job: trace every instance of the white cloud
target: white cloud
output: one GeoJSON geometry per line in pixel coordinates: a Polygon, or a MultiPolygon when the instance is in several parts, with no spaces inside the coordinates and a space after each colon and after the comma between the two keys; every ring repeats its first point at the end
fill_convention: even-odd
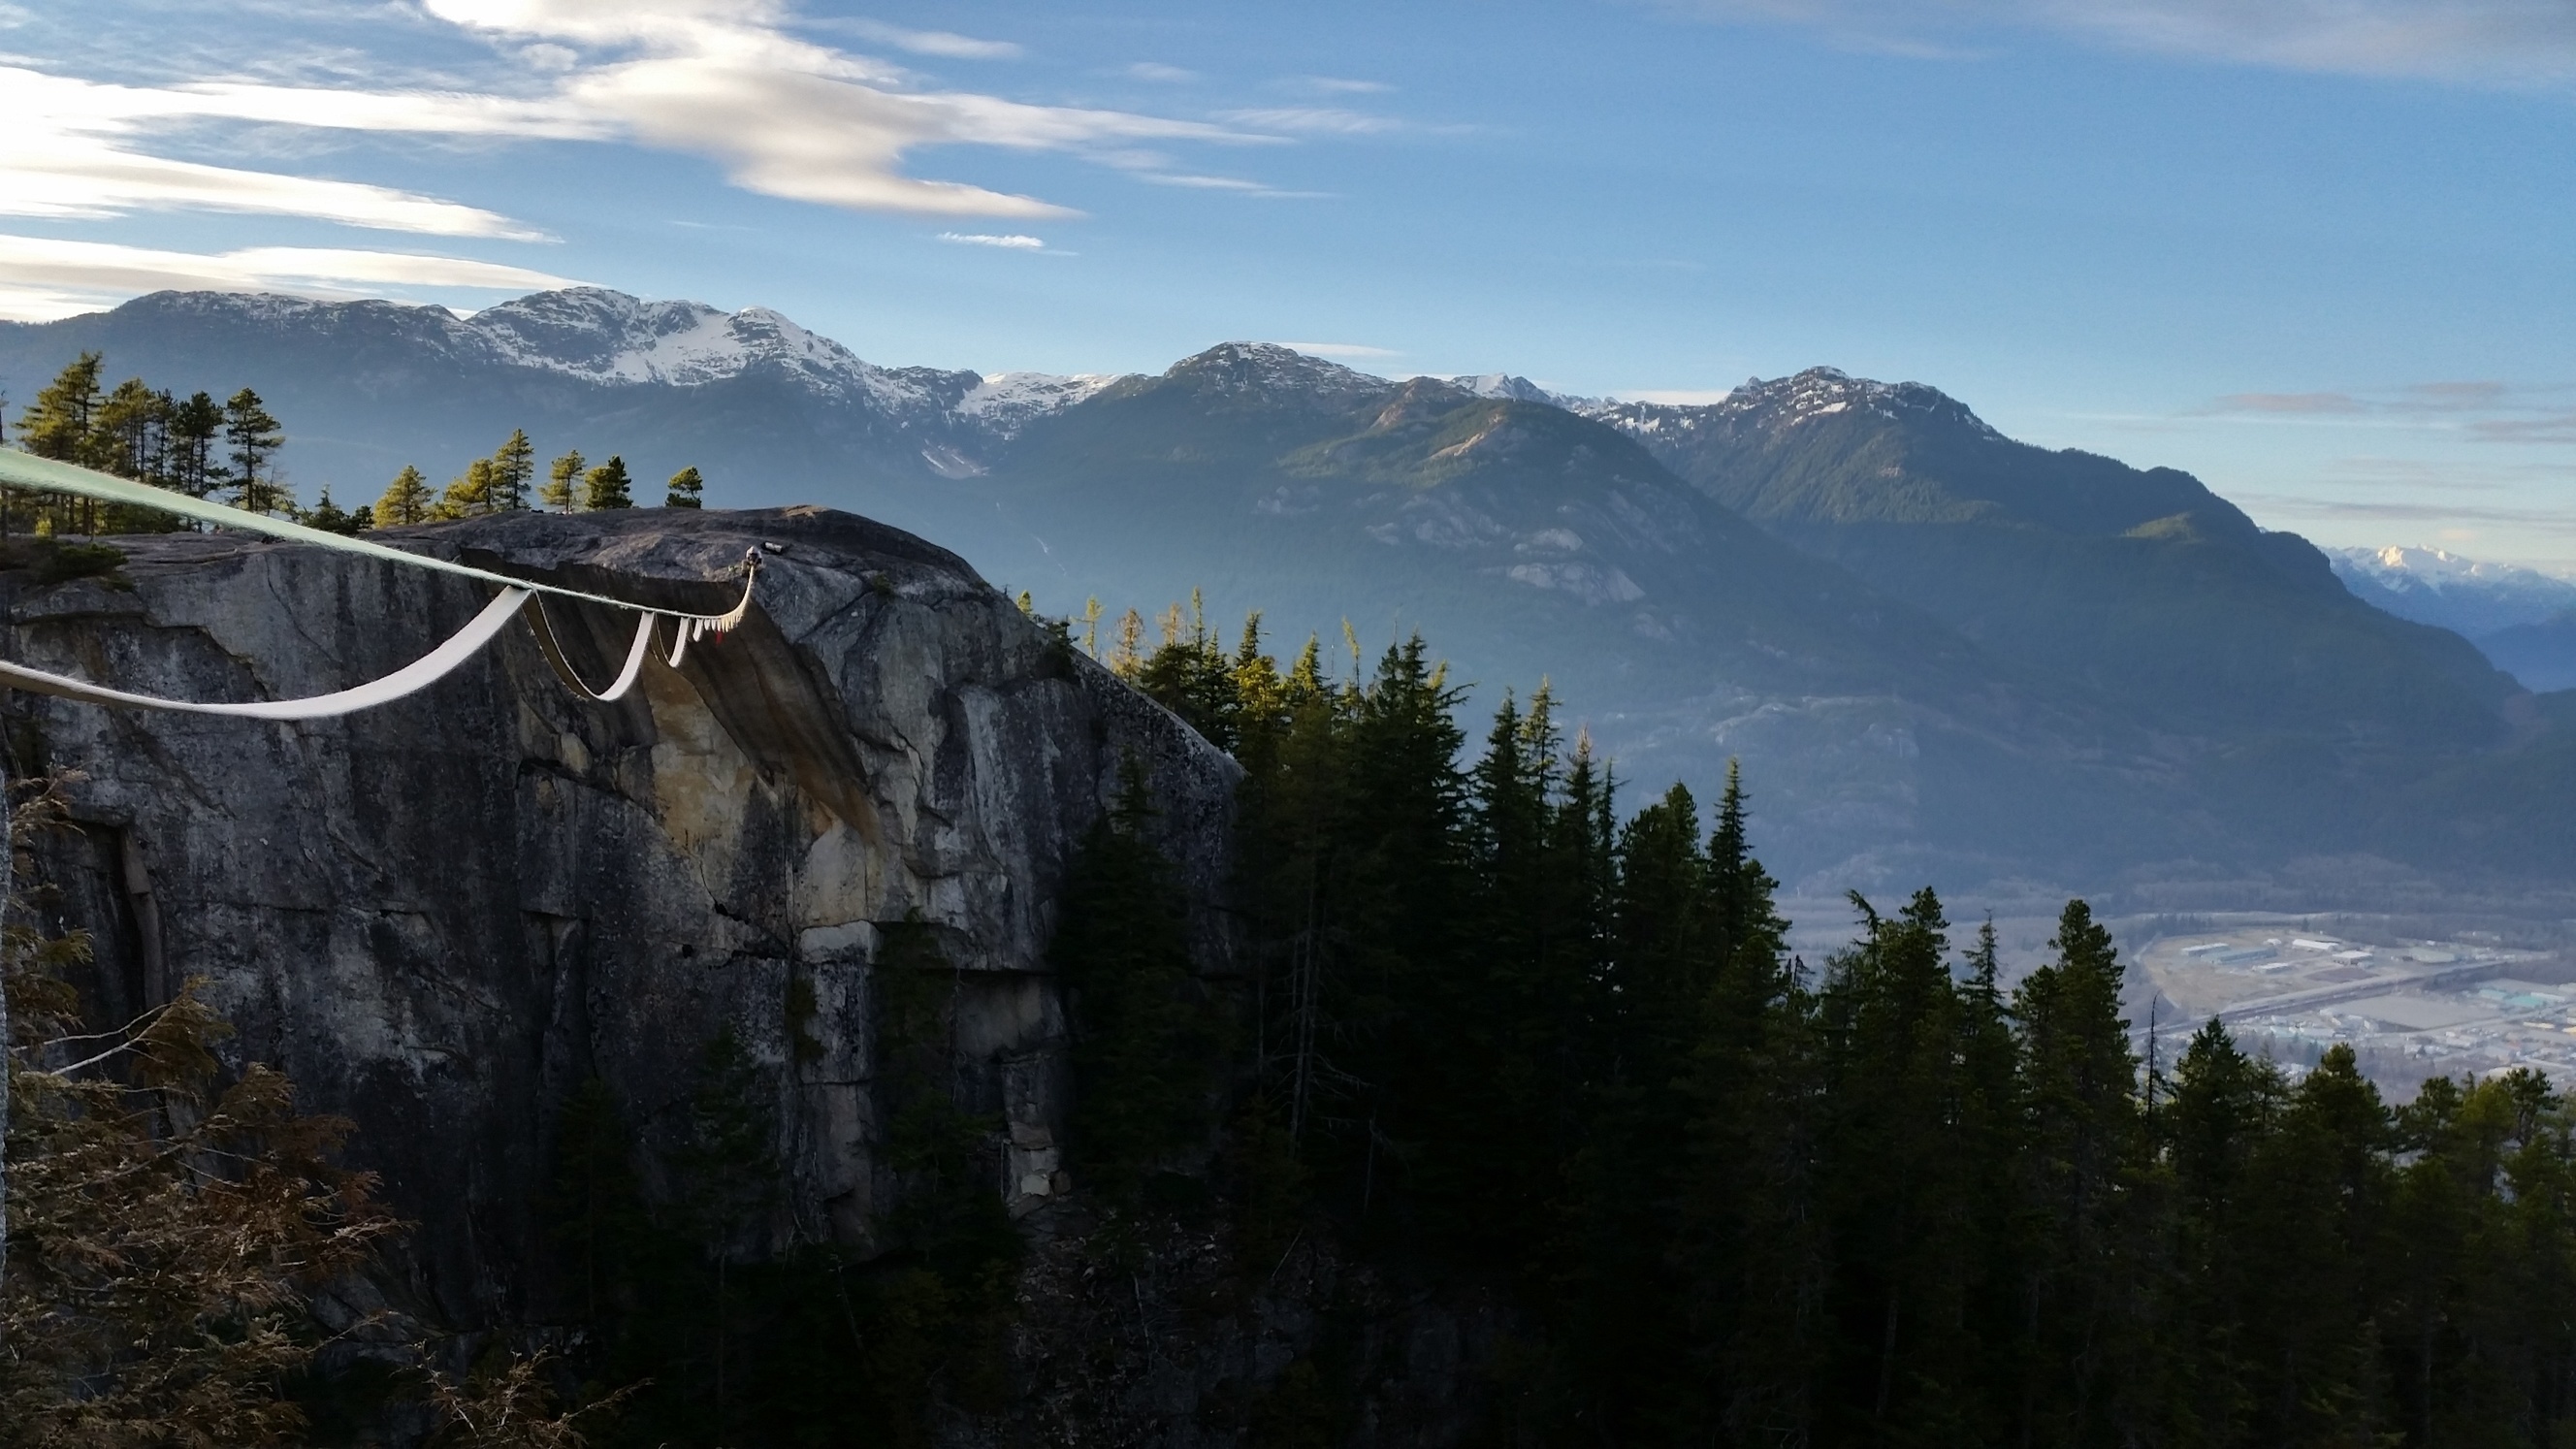
{"type": "MultiPolygon", "coordinates": [[[[967,145],[1073,155],[1171,185],[1283,196],[1260,182],[1188,173],[1150,143],[1284,144],[1283,136],[1123,111],[1029,104],[982,93],[924,90],[900,67],[797,37],[782,0],[420,0],[423,13],[489,39],[506,73],[482,90],[399,83],[399,70],[381,70],[362,89],[266,84],[233,75],[156,85],[122,85],[42,72],[18,57],[0,56],[6,132],[0,140],[0,214],[82,222],[174,209],[285,216],[423,235],[544,241],[543,233],[483,207],[391,187],[231,164],[243,148],[230,144],[220,162],[188,159],[233,139],[205,128],[224,126],[514,141],[638,144],[715,159],[735,185],[767,195],[834,206],[964,218],[1033,218],[1068,215],[1066,208],[1034,197],[906,174],[907,156],[926,147],[967,145]]],[[[162,287],[277,288],[343,296],[361,284],[509,288],[559,285],[547,272],[452,258],[360,250],[273,248],[205,255],[84,242],[0,238],[0,309],[13,316],[52,316],[162,287]]],[[[1018,54],[1017,46],[949,33],[862,26],[865,33],[914,52],[991,60],[1018,54]]],[[[955,232],[963,244],[1049,251],[1040,240],[1014,233],[955,232]]]]}
{"type": "Polygon", "coordinates": [[[839,29],[916,54],[953,59],[998,60],[1017,59],[1025,53],[1024,48],[1013,42],[980,39],[951,32],[910,30],[870,20],[859,19],[834,22],[830,28],[839,29]]]}
{"type": "Polygon", "coordinates": [[[161,290],[275,291],[327,298],[350,298],[376,294],[386,286],[519,292],[579,284],[565,278],[527,268],[449,257],[351,249],[263,247],[212,255],[104,243],[0,234],[0,319],[45,320],[104,307],[134,295],[161,290]]]}
{"type": "Polygon", "coordinates": [[[1390,118],[1337,108],[1309,107],[1282,107],[1237,110],[1224,113],[1223,119],[1237,124],[1268,130],[1304,133],[1342,135],[1373,134],[1402,129],[1405,123],[1390,118]]]}
{"type": "Polygon", "coordinates": [[[1395,88],[1387,83],[1367,80],[1316,76],[1297,77],[1297,83],[1317,91],[1332,94],[1377,94],[1390,92],[1395,88]]]}
{"type": "Polygon", "coordinates": [[[1023,234],[1000,234],[943,232],[938,234],[938,239],[946,243],[1018,250],[1045,250],[1047,244],[1039,237],[1023,234]]]}
{"type": "Polygon", "coordinates": [[[2143,51],[2312,71],[2509,85],[2554,85],[2576,80],[2576,7],[2565,0],[1955,0],[1932,7],[1906,0],[1664,0],[1669,8],[1716,18],[1798,23],[1868,48],[1937,55],[1949,52],[1939,38],[1967,28],[2044,28],[2143,51]]]}
{"type": "Polygon", "coordinates": [[[1303,353],[1323,357],[1369,358],[1389,358],[1405,355],[1397,350],[1354,343],[1293,341],[1282,341],[1272,344],[1303,353]]]}
{"type": "Polygon", "coordinates": [[[796,39],[783,31],[784,9],[766,0],[665,0],[613,5],[591,0],[425,0],[432,14],[460,25],[516,41],[542,40],[624,48],[628,57],[570,75],[558,93],[574,114],[659,147],[713,157],[726,165],[733,183],[763,194],[845,207],[960,216],[1031,217],[1066,215],[1064,208],[1035,198],[902,174],[901,161],[914,148],[960,144],[1083,154],[1152,139],[1244,143],[1266,139],[1203,123],[1106,110],[1034,105],[974,93],[909,91],[901,74],[879,62],[796,39]]]}
{"type": "Polygon", "coordinates": [[[538,239],[540,234],[487,210],[386,187],[172,159],[137,149],[145,133],[158,126],[215,118],[369,130],[426,130],[476,134],[569,133],[571,120],[501,98],[389,93],[359,93],[223,84],[163,89],[116,86],[54,76],[19,67],[0,67],[0,92],[9,95],[11,136],[0,152],[0,215],[93,219],[151,210],[194,209],[309,217],[359,227],[443,235],[538,239]]]}
{"type": "Polygon", "coordinates": [[[1164,83],[1185,83],[1200,79],[1197,73],[1180,67],[1154,62],[1138,62],[1126,67],[1126,73],[1133,78],[1164,83]]]}

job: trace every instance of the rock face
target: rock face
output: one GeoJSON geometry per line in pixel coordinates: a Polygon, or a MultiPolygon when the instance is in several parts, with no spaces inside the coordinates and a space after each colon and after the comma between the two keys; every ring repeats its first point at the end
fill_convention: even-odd
{"type": "MultiPolygon", "coordinates": [[[[288,724],[103,709],[21,694],[7,700],[12,770],[71,768],[78,832],[41,853],[63,922],[96,932],[95,1014],[122,1020],[195,976],[239,1032],[226,1054],[279,1064],[303,1086],[307,1107],[354,1117],[353,1163],[382,1172],[391,1204],[418,1223],[407,1266],[416,1309],[458,1328],[544,1316],[548,1255],[538,1222],[558,1106],[593,1074],[627,1103],[648,1149],[676,1141],[696,1061],[729,1024],[774,1082],[793,1188],[770,1236],[863,1243],[889,1178],[874,1158],[871,960],[886,927],[918,913],[956,968],[958,1054],[971,1109],[1006,1115],[1012,1141],[1003,1189],[1023,1212],[1058,1192],[1067,1082],[1063,1007],[1044,960],[1066,862],[1134,760],[1152,788],[1168,853],[1184,866],[1203,972],[1231,969],[1217,896],[1235,766],[1205,741],[1027,618],[957,558],[910,536],[843,513],[795,510],[512,515],[415,533],[418,548],[670,608],[723,609],[738,586],[722,576],[752,546],[767,551],[749,624],[669,668],[654,660],[627,700],[594,705],[562,689],[523,626],[424,694],[343,720],[288,724]]],[[[489,597],[474,581],[308,548],[182,534],[131,541],[120,573],[39,587],[25,571],[3,575],[8,657],[153,694],[200,699],[283,697],[338,689],[405,664],[467,620],[489,597]]],[[[559,604],[550,613],[576,665],[603,681],[621,658],[632,615],[559,604]]]]}

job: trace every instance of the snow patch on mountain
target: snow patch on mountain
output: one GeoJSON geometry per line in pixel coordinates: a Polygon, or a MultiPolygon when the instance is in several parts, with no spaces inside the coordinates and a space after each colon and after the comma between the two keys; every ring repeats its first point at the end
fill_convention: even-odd
{"type": "Polygon", "coordinates": [[[1301,394],[1327,406],[1344,406],[1394,387],[1389,381],[1273,343],[1225,342],[1174,364],[1164,376],[1187,381],[1210,393],[1277,398],[1301,394]]]}
{"type": "Polygon", "coordinates": [[[741,376],[756,367],[769,366],[823,394],[860,397],[890,411],[943,410],[949,401],[931,382],[947,375],[914,369],[898,372],[869,364],[838,343],[812,332],[771,309],[754,307],[730,314],[696,301],[646,301],[606,288],[575,288],[526,296],[480,311],[462,325],[487,341],[500,360],[606,383],[700,386],[741,376]]]}
{"type": "Polygon", "coordinates": [[[954,406],[953,411],[963,417],[978,419],[1004,439],[1014,436],[1031,421],[1078,404],[1121,380],[1120,374],[1059,375],[1020,371],[984,375],[954,406]]]}
{"type": "Polygon", "coordinates": [[[2000,439],[2002,435],[1960,402],[1921,383],[1888,383],[1855,377],[1831,367],[1814,367],[1790,376],[1769,380],[1753,377],[1717,401],[1700,405],[1575,399],[1563,400],[1575,412],[1618,428],[1643,441],[1680,439],[1712,427],[1735,429],[1754,427],[1778,432],[1847,413],[1868,413],[1893,421],[1938,421],[2000,439]]]}
{"type": "Polygon", "coordinates": [[[2353,593],[2383,610],[2409,620],[2454,630],[2473,639],[2517,626],[2540,623],[2576,608],[2576,581],[2523,566],[2471,560],[2440,549],[2396,546],[2379,548],[2342,548],[2327,551],[2335,572],[2353,593]]]}

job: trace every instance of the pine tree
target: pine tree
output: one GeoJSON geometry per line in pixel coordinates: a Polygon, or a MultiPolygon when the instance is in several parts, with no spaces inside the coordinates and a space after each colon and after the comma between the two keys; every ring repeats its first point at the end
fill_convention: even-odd
{"type": "Polygon", "coordinates": [[[550,467],[548,481],[539,494],[542,507],[559,512],[572,512],[579,504],[576,486],[583,476],[586,460],[579,451],[570,451],[554,460],[550,467]]]}
{"type": "Polygon", "coordinates": [[[591,469],[586,476],[583,507],[587,510],[632,508],[631,480],[621,457],[613,454],[605,464],[591,469]]]}
{"type": "Polygon", "coordinates": [[[363,503],[355,512],[341,510],[332,499],[328,485],[323,485],[317,505],[298,513],[298,521],[327,532],[351,535],[372,526],[372,511],[363,503]]]}
{"type": "Polygon", "coordinates": [[[99,404],[94,421],[99,443],[93,450],[103,469],[123,477],[160,484],[168,471],[168,431],[172,401],[166,393],[155,392],[138,377],[125,380],[99,404]]]}
{"type": "Polygon", "coordinates": [[[703,507],[703,479],[700,470],[693,465],[676,472],[669,480],[665,507],[699,509],[703,507]]]}
{"type": "Polygon", "coordinates": [[[2026,1385],[2016,1433],[2087,1440],[2105,1437],[2126,1400],[2134,1332],[2144,1326],[2130,1297],[2140,1225],[2127,1214],[2141,1199],[2127,1190],[2143,1144],[2138,1065],[2119,1008],[2123,969],[2108,932],[2094,921],[2085,901],[2069,901],[2052,942],[2053,959],[2030,973],[2014,995],[2013,1013],[2019,1028],[2027,1116],[2025,1200],[2035,1234],[2027,1289],[2039,1303],[2026,1351],[2033,1374],[2043,1365],[2065,1365],[2064,1375],[2026,1385]]]}
{"type": "Polygon", "coordinates": [[[236,489],[234,505],[255,514],[271,514],[292,503],[291,494],[275,476],[269,462],[285,441],[277,419],[268,413],[256,392],[244,387],[226,401],[223,430],[229,454],[230,475],[236,489]]]}
{"type": "Polygon", "coordinates": [[[426,521],[431,517],[434,499],[426,480],[416,466],[406,465],[383,493],[373,509],[375,523],[387,527],[411,526],[426,521]]]}
{"type": "Polygon", "coordinates": [[[227,474],[214,453],[214,444],[223,427],[223,409],[205,392],[199,391],[171,408],[168,425],[170,444],[169,487],[200,500],[227,481],[227,474]]]}
{"type": "Polygon", "coordinates": [[[1113,1194],[1131,1195],[1158,1160],[1188,1144],[1201,1131],[1215,1040],[1204,1013],[1193,1003],[1190,959],[1180,896],[1169,864],[1145,833],[1154,811],[1141,769],[1131,760],[1124,769],[1120,797],[1087,834],[1066,881],[1064,911],[1049,957],[1074,996],[1076,1108],[1072,1124],[1075,1166],[1113,1194]]]}
{"type": "Polygon", "coordinates": [[[100,377],[102,354],[85,351],[63,369],[23,413],[18,424],[20,448],[31,454],[52,460],[87,465],[96,460],[95,415],[101,401],[100,377]]]}
{"type": "Polygon", "coordinates": [[[520,511],[528,507],[528,485],[534,474],[534,450],[523,429],[515,429],[492,456],[486,512],[520,511]]]}
{"type": "Polygon", "coordinates": [[[463,473],[448,485],[433,507],[430,516],[436,520],[451,520],[493,513],[496,481],[495,465],[490,458],[477,458],[470,461],[463,473]]]}

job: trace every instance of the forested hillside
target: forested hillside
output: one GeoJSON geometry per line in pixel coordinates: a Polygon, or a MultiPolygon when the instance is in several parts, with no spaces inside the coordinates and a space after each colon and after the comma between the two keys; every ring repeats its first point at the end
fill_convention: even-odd
{"type": "Polygon", "coordinates": [[[692,1023],[697,1062],[662,1110],[593,1076],[556,1099],[544,1215],[554,1311],[499,1327],[472,1373],[388,1369],[401,1355],[315,1360],[299,1326],[390,1229],[325,1160],[335,1128],[287,1117],[282,1079],[221,1123],[246,1174],[284,1195],[240,1221],[264,1254],[311,1242],[310,1272],[289,1259],[158,1298],[173,1321],[97,1292],[132,1262],[186,1263],[188,1204],[245,1205],[227,1176],[134,1179],[138,1143],[187,1122],[205,1050],[221,1028],[196,1006],[148,1018],[128,1125],[86,1130],[114,1096],[71,1016],[82,948],[21,928],[9,938],[21,1111],[8,1143],[29,1198],[0,1305],[15,1336],[82,1301],[86,1336],[0,1373],[12,1412],[0,1443],[79,1443],[97,1402],[225,1444],[446,1422],[471,1443],[863,1445],[1105,1440],[1201,1444],[2555,1445],[2576,1416],[2576,1112],[2534,1074],[2433,1085],[2392,1109],[2339,1048],[2298,1076],[2243,1054],[2221,1027],[2139,1043],[2119,1014],[2121,951],[2081,900],[2067,903],[2045,963],[2008,985],[1990,932],[1951,922],[1930,888],[1884,906],[1853,896],[1851,944],[1820,962],[1791,956],[1759,844],[1759,783],[1732,778],[1711,810],[1683,790],[1622,787],[1546,689],[1500,703],[1479,739],[1459,726],[1460,691],[1418,638],[1345,673],[1309,644],[1282,664],[1250,627],[1233,646],[1180,618],[1159,648],[1110,647],[1110,665],[1241,763],[1228,890],[1239,934],[1225,970],[1191,946],[1179,863],[1154,842],[1159,799],[1135,772],[1075,853],[1046,955],[1070,1037],[1071,1102],[1049,1199],[1016,1231],[990,1184],[1024,1144],[977,1097],[966,979],[927,920],[888,923],[872,957],[871,1113],[892,1173],[861,1236],[765,1237],[793,1180],[778,1077],[823,1054],[818,998],[787,993],[785,1064],[765,1060],[731,1024],[692,1023]],[[1448,1357],[1424,1360],[1394,1323],[1484,1324],[1448,1357]],[[246,1312],[262,1338],[195,1361],[169,1322],[219,1337],[246,1312]]]}

